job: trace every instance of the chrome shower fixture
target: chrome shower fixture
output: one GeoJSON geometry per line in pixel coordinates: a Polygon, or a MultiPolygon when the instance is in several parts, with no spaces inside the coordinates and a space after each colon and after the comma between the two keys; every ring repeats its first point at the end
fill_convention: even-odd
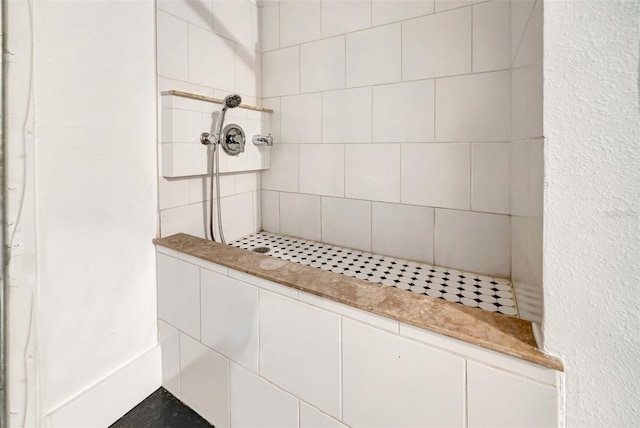
{"type": "Polygon", "coordinates": [[[236,94],[227,95],[224,99],[224,104],[218,119],[216,126],[215,139],[216,143],[220,143],[220,139],[222,132],[223,125],[226,112],[229,108],[234,108],[238,107],[241,103],[242,99],[240,95],[236,94]]]}
{"type": "MultiPolygon", "coordinates": [[[[215,129],[215,132],[213,136],[206,132],[202,132],[200,139],[201,143],[205,145],[217,144],[221,143],[221,138],[226,112],[229,108],[236,108],[241,104],[242,100],[241,96],[237,94],[230,94],[225,97],[223,103],[223,107],[218,117],[215,129]]],[[[213,148],[215,149],[215,145],[213,148]]]]}
{"type": "Polygon", "coordinates": [[[239,106],[241,104],[242,100],[241,96],[237,94],[233,94],[226,96],[224,99],[224,104],[226,108],[235,108],[239,106]]]}
{"type": "Polygon", "coordinates": [[[244,132],[240,126],[235,124],[230,124],[225,127],[223,133],[224,118],[228,109],[239,107],[243,99],[237,94],[230,94],[224,98],[223,107],[218,117],[215,130],[213,137],[207,132],[202,133],[200,139],[201,143],[211,147],[211,174],[212,184],[210,188],[209,207],[209,229],[211,240],[215,241],[214,226],[214,206],[213,181],[215,176],[215,182],[217,209],[218,229],[220,241],[224,244],[226,243],[223,232],[220,202],[220,181],[219,176],[220,172],[219,161],[220,151],[216,149],[216,145],[221,145],[227,154],[232,155],[237,155],[244,152],[245,140],[245,136],[244,132]]]}
{"type": "Polygon", "coordinates": [[[271,146],[273,145],[273,137],[269,134],[265,136],[265,135],[264,135],[257,134],[253,135],[252,140],[253,144],[258,146],[262,145],[271,146]]]}

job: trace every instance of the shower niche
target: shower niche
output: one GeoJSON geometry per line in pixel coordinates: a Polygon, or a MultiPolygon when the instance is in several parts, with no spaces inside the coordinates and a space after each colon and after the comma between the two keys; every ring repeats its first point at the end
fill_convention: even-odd
{"type": "MultiPolygon", "coordinates": [[[[166,91],[161,93],[162,112],[161,117],[161,142],[162,176],[166,178],[174,178],[209,174],[210,149],[201,143],[200,137],[203,132],[213,133],[224,100],[177,91],[166,91]]],[[[221,150],[220,155],[220,172],[224,173],[263,170],[270,168],[270,146],[251,144],[251,137],[255,135],[268,135],[270,131],[270,117],[272,110],[255,106],[241,104],[238,108],[227,111],[226,123],[238,125],[246,135],[247,143],[242,153],[232,156],[221,150]]]]}

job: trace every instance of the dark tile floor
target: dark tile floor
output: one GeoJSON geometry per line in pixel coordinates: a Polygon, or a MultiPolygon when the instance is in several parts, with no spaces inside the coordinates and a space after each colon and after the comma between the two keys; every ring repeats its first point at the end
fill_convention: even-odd
{"type": "Polygon", "coordinates": [[[194,411],[182,403],[174,396],[163,388],[160,388],[140,403],[116,422],[109,427],[112,428],[209,428],[213,426],[194,411]]]}

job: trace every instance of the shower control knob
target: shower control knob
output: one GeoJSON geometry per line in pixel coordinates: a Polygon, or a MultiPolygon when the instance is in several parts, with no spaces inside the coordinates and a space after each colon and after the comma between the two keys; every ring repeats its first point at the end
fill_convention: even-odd
{"type": "Polygon", "coordinates": [[[245,142],[245,136],[244,132],[240,126],[236,124],[230,124],[224,127],[223,136],[221,144],[226,153],[230,155],[237,155],[244,152],[245,142]]]}

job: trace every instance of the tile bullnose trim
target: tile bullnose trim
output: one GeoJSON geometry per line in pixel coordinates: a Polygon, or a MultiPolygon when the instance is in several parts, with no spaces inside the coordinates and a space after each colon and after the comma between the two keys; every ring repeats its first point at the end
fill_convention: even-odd
{"type": "Polygon", "coordinates": [[[271,257],[180,233],[168,237],[153,239],[154,244],[287,286],[378,315],[488,349],[558,371],[564,371],[561,360],[544,353],[537,348],[531,322],[460,305],[375,284],[362,280],[286,261],[273,262],[271,257]]]}
{"type": "MultiPolygon", "coordinates": [[[[191,93],[175,90],[161,91],[161,96],[170,95],[197,100],[210,102],[219,104],[223,104],[224,100],[219,98],[209,97],[191,93]]],[[[241,108],[268,113],[273,113],[272,109],[251,105],[245,104],[241,104],[237,107],[241,108]]]]}

